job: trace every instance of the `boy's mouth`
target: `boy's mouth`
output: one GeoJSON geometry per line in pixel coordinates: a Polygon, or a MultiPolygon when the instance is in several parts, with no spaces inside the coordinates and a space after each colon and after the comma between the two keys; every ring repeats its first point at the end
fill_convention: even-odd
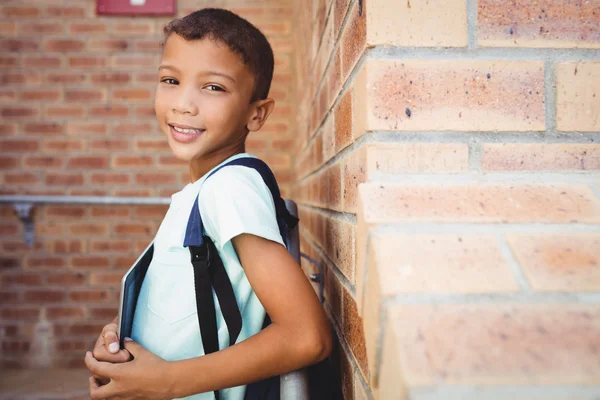
{"type": "Polygon", "coordinates": [[[183,125],[175,124],[168,124],[170,128],[171,134],[176,141],[185,143],[190,142],[194,140],[206,130],[183,125]]]}

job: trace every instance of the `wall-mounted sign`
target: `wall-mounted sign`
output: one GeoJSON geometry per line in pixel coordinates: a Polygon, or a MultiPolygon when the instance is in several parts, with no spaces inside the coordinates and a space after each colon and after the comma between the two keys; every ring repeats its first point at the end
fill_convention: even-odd
{"type": "Polygon", "coordinates": [[[97,0],[97,15],[127,15],[131,16],[140,15],[175,15],[176,0],[97,0]]]}

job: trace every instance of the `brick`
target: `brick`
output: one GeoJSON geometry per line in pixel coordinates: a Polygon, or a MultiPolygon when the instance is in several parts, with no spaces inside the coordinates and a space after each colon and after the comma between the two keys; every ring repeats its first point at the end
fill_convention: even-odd
{"type": "Polygon", "coordinates": [[[110,272],[108,273],[92,273],[90,281],[91,285],[96,286],[101,286],[118,287],[124,274],[121,272],[110,272]]]}
{"type": "Polygon", "coordinates": [[[22,64],[24,68],[47,69],[54,69],[62,67],[62,61],[60,57],[50,56],[39,56],[24,56],[22,60],[22,64]]]}
{"type": "Polygon", "coordinates": [[[125,235],[129,236],[142,235],[147,236],[153,234],[153,225],[146,223],[123,223],[114,225],[114,233],[118,235],[125,235]]]}
{"type": "Polygon", "coordinates": [[[106,91],[101,89],[69,89],[65,91],[65,102],[84,102],[82,103],[106,101],[106,91]]]}
{"type": "Polygon", "coordinates": [[[469,184],[455,185],[447,184],[442,186],[407,184],[362,184],[359,190],[364,214],[365,219],[373,223],[383,223],[421,221],[449,222],[458,221],[462,223],[504,223],[508,222],[521,223],[594,223],[600,221],[600,202],[585,185],[557,185],[495,184],[479,185],[469,184]]]}
{"type": "Polygon", "coordinates": [[[51,140],[44,140],[43,145],[44,151],[49,152],[64,152],[79,151],[84,150],[85,146],[84,142],[80,139],[53,139],[51,140]]]}
{"type": "Polygon", "coordinates": [[[20,99],[21,101],[26,102],[32,101],[34,102],[38,101],[49,102],[55,102],[61,98],[61,91],[57,90],[40,90],[36,89],[32,90],[24,90],[21,92],[20,99]]]}
{"type": "MultiPolygon", "coordinates": [[[[46,247],[51,253],[81,253],[86,250],[86,246],[85,241],[77,239],[70,239],[66,240],[55,240],[51,241],[47,240],[45,241],[46,247]]],[[[85,213],[85,212],[81,214],[82,217],[85,213]]],[[[67,211],[67,217],[69,214],[67,211]]]]}
{"type": "Polygon", "coordinates": [[[167,155],[169,156],[159,156],[158,167],[175,168],[183,168],[189,165],[189,162],[178,159],[172,155],[167,155]]]}
{"type": "Polygon", "coordinates": [[[40,181],[39,174],[26,172],[19,173],[8,173],[4,174],[4,183],[8,185],[32,185],[39,184],[40,181]]]}
{"type": "Polygon", "coordinates": [[[367,41],[369,46],[386,45],[391,45],[409,47],[465,47],[467,43],[467,8],[463,0],[407,1],[390,2],[385,0],[369,0],[366,16],[367,34],[367,41]]]}
{"type": "Polygon", "coordinates": [[[123,72],[101,72],[91,74],[91,82],[96,85],[102,86],[104,87],[108,85],[123,85],[129,83],[131,79],[131,74],[123,72]]]}
{"type": "Polygon", "coordinates": [[[8,355],[19,356],[23,356],[29,353],[30,349],[30,342],[25,340],[6,340],[6,339],[2,341],[2,350],[4,354],[8,355]]]}
{"type": "Polygon", "coordinates": [[[0,90],[0,102],[10,103],[14,103],[17,99],[17,92],[14,90],[0,90]]]}
{"type": "Polygon", "coordinates": [[[27,303],[45,303],[43,304],[52,303],[56,303],[63,302],[66,297],[65,293],[61,290],[51,290],[48,289],[44,290],[28,290],[24,292],[24,301],[27,303]]]}
{"type": "Polygon", "coordinates": [[[563,0],[543,0],[532,3],[524,0],[517,0],[508,7],[502,2],[498,0],[483,0],[478,3],[478,37],[480,46],[507,47],[596,48],[600,48],[600,15],[597,11],[597,4],[593,2],[574,2],[563,0]]]}
{"type": "Polygon", "coordinates": [[[79,336],[77,337],[83,336],[98,337],[101,333],[105,323],[101,322],[94,323],[88,322],[80,322],[72,324],[68,328],[68,335],[79,336]]]}
{"type": "Polygon", "coordinates": [[[40,47],[38,41],[30,39],[0,39],[0,51],[7,52],[15,52],[34,51],[38,51],[40,47]]]}
{"type": "Polygon", "coordinates": [[[129,41],[124,39],[115,38],[113,39],[100,39],[90,40],[88,43],[88,49],[93,52],[121,52],[126,51],[130,49],[131,45],[129,41]]]}
{"type": "Polygon", "coordinates": [[[533,289],[539,291],[564,291],[575,292],[600,290],[600,254],[598,250],[600,246],[600,233],[539,233],[535,234],[507,234],[507,240],[533,289]]]}
{"type": "Polygon", "coordinates": [[[80,106],[48,106],[45,113],[47,117],[52,118],[80,118],[84,116],[85,111],[84,107],[80,106]]]}
{"type": "Polygon", "coordinates": [[[64,134],[65,129],[63,124],[55,122],[36,122],[32,123],[28,123],[24,124],[23,129],[23,133],[29,135],[45,135],[43,136],[52,135],[60,135],[64,134]]]}
{"type": "Polygon", "coordinates": [[[109,321],[113,319],[117,315],[118,311],[115,307],[110,308],[102,307],[90,307],[88,309],[91,317],[96,320],[100,320],[109,321]]]}
{"type": "Polygon", "coordinates": [[[131,240],[95,240],[90,243],[91,252],[98,253],[126,253],[131,252],[132,248],[131,240]]]}
{"type": "Polygon", "coordinates": [[[135,78],[134,79],[136,84],[154,84],[158,82],[159,75],[154,72],[150,72],[152,73],[139,73],[135,74],[135,78]]]}
{"type": "Polygon", "coordinates": [[[548,170],[552,171],[567,170],[600,170],[600,145],[592,144],[483,144],[481,166],[484,171],[531,171],[548,170]]]}
{"type": "Polygon", "coordinates": [[[122,155],[118,155],[113,158],[112,162],[112,166],[118,168],[139,168],[150,167],[154,165],[154,160],[152,156],[142,155],[136,156],[122,155]]]}
{"type": "Polygon", "coordinates": [[[90,179],[92,184],[109,185],[127,185],[130,183],[130,179],[129,175],[122,173],[115,172],[117,173],[95,173],[91,175],[90,179]]]}
{"type": "Polygon", "coordinates": [[[120,219],[122,220],[129,217],[130,213],[131,207],[127,206],[123,206],[119,207],[112,205],[105,206],[91,206],[91,214],[93,217],[97,217],[105,219],[106,218],[120,219]]]}
{"type": "Polygon", "coordinates": [[[39,110],[35,107],[2,107],[0,110],[0,117],[8,119],[15,118],[24,118],[37,117],[39,114],[39,110]]]}
{"type": "MultiPolygon", "coordinates": [[[[557,129],[563,131],[600,131],[600,61],[592,62],[577,62],[559,63],[556,68],[557,80],[556,84],[557,98],[557,129]]],[[[600,48],[600,38],[597,42],[600,48]]],[[[600,20],[600,15],[595,18],[600,20]]]]}
{"type": "Polygon", "coordinates": [[[18,126],[16,123],[0,123],[0,136],[12,136],[16,135],[18,126]]]}
{"type": "Polygon", "coordinates": [[[15,67],[19,64],[19,60],[17,56],[15,55],[7,54],[3,54],[1,55],[0,56],[0,68],[5,69],[10,69],[15,67]]]}
{"type": "Polygon", "coordinates": [[[69,228],[69,233],[76,236],[80,235],[85,236],[105,236],[108,234],[109,228],[106,223],[73,223],[69,228]]]}
{"type": "Polygon", "coordinates": [[[130,70],[138,69],[142,69],[147,70],[155,67],[157,63],[157,56],[141,55],[116,55],[111,57],[110,63],[111,67],[121,68],[122,67],[126,67],[130,70]]]}
{"type": "Polygon", "coordinates": [[[59,22],[35,22],[37,23],[23,24],[19,24],[19,33],[22,35],[53,35],[60,34],[64,33],[64,25],[59,22]]]}
{"type": "Polygon", "coordinates": [[[67,124],[67,135],[105,135],[108,131],[106,123],[100,122],[87,122],[69,121],[67,124]]]}
{"type": "Polygon", "coordinates": [[[356,136],[371,130],[417,130],[516,131],[541,131],[545,129],[543,64],[539,62],[515,61],[477,61],[447,60],[425,61],[411,60],[403,61],[367,61],[355,81],[354,122],[356,136]],[[498,102],[498,98],[514,98],[512,102],[498,102]]]}
{"type": "Polygon", "coordinates": [[[370,256],[369,267],[378,269],[379,285],[382,296],[392,296],[403,293],[432,293],[430,294],[517,292],[519,288],[508,263],[502,255],[495,236],[475,234],[459,235],[425,234],[372,234],[369,252],[370,256]]]}
{"type": "Polygon", "coordinates": [[[468,145],[464,144],[424,143],[374,143],[366,146],[366,163],[367,175],[378,174],[397,174],[411,172],[443,173],[454,172],[464,172],[468,171],[469,152],[468,145]]]}
{"type": "MultiPolygon", "coordinates": [[[[16,269],[20,267],[21,263],[19,259],[13,258],[3,257],[1,258],[0,259],[0,271],[4,271],[16,269]]],[[[2,227],[0,227],[0,235],[1,233],[2,227]]]]}
{"type": "Polygon", "coordinates": [[[81,18],[86,16],[86,9],[83,7],[79,7],[71,5],[66,6],[49,6],[46,8],[45,17],[57,17],[62,19],[65,18],[81,18]]]}
{"type": "Polygon", "coordinates": [[[117,90],[114,90],[112,94],[112,101],[124,101],[128,103],[133,102],[147,102],[152,100],[153,94],[151,90],[147,89],[121,89],[117,90]]]}
{"type": "Polygon", "coordinates": [[[52,173],[50,174],[46,174],[45,183],[48,185],[63,185],[67,186],[78,185],[84,185],[84,179],[82,173],[52,173]]]}
{"type": "Polygon", "coordinates": [[[87,78],[85,74],[81,73],[59,72],[61,73],[47,73],[44,78],[44,83],[51,84],[59,84],[63,86],[80,86],[85,82],[87,78]]]}
{"type": "Polygon", "coordinates": [[[13,19],[14,18],[18,19],[23,18],[38,18],[41,14],[40,7],[30,6],[12,6],[6,5],[1,8],[1,14],[3,18],[13,19]]]}
{"type": "Polygon", "coordinates": [[[15,157],[7,156],[0,156],[0,169],[2,170],[17,169],[19,166],[19,158],[15,157]]]}
{"type": "Polygon", "coordinates": [[[73,39],[52,39],[46,41],[44,48],[46,51],[55,52],[65,53],[70,52],[78,52],[82,51],[85,47],[85,42],[81,40],[73,39]]]}
{"type": "Polygon", "coordinates": [[[4,287],[25,286],[40,286],[42,282],[40,274],[36,273],[18,272],[17,273],[5,274],[1,275],[1,282],[4,287]]]}
{"type": "Polygon", "coordinates": [[[351,8],[349,12],[349,19],[340,40],[342,66],[342,75],[344,81],[348,76],[361,56],[366,46],[366,18],[365,13],[359,16],[359,4],[355,3],[351,8]]]}
{"type": "Polygon", "coordinates": [[[106,66],[106,57],[96,56],[73,56],[68,58],[68,66],[71,68],[81,69],[96,68],[101,68],[106,66]]]}
{"type": "Polygon", "coordinates": [[[118,36],[132,37],[133,36],[147,36],[154,32],[154,23],[151,21],[120,21],[112,26],[112,33],[118,36]]]}
{"type": "Polygon", "coordinates": [[[139,106],[135,107],[135,113],[136,117],[142,119],[151,118],[155,118],[156,116],[154,107],[148,106],[139,106]]]}
{"type": "Polygon", "coordinates": [[[353,142],[352,118],[352,91],[348,90],[342,97],[335,111],[335,152],[337,153],[349,145],[353,142]]]}
{"type": "Polygon", "coordinates": [[[55,236],[59,236],[63,234],[64,230],[64,224],[59,222],[51,221],[38,221],[35,225],[35,237],[55,236]]]}
{"type": "Polygon", "coordinates": [[[0,83],[4,86],[10,86],[14,85],[19,86],[38,86],[41,82],[41,74],[34,72],[20,72],[16,73],[12,72],[8,72],[0,74],[0,83]]]}
{"type": "Polygon", "coordinates": [[[75,219],[80,219],[86,216],[86,207],[82,206],[70,205],[47,205],[45,208],[45,215],[47,219],[68,219],[66,220],[75,219]]]}
{"type": "Polygon", "coordinates": [[[34,152],[38,150],[39,144],[37,140],[21,139],[2,139],[0,142],[0,151],[5,152],[34,152]]]}
{"type": "Polygon", "coordinates": [[[173,184],[177,184],[178,182],[177,176],[173,173],[157,172],[147,172],[139,173],[135,174],[135,180],[136,184],[143,185],[158,185],[173,184]]]}
{"type": "Polygon", "coordinates": [[[23,164],[25,167],[32,168],[51,169],[62,168],[64,161],[61,157],[47,156],[28,156],[23,159],[23,164]]]}
{"type": "Polygon", "coordinates": [[[72,319],[80,319],[84,318],[85,314],[85,310],[81,307],[73,306],[67,307],[48,307],[46,310],[46,316],[49,320],[72,319]]]}
{"type": "MultiPolygon", "coordinates": [[[[148,52],[153,54],[161,51],[161,41],[155,39],[153,40],[142,40],[138,39],[133,41],[134,50],[137,52],[148,52]]],[[[154,78],[152,82],[156,82],[156,74],[154,74],[154,78]]]]}
{"type": "Polygon", "coordinates": [[[15,22],[7,21],[1,21],[0,24],[0,34],[8,36],[9,35],[15,35],[17,32],[17,25],[15,22]]]}
{"type": "Polygon", "coordinates": [[[156,132],[157,128],[156,124],[152,123],[140,122],[133,122],[127,121],[119,123],[112,129],[112,133],[116,135],[147,135],[156,132]]]}
{"type": "Polygon", "coordinates": [[[66,273],[56,273],[48,274],[46,278],[48,284],[52,285],[69,286],[81,286],[87,284],[88,279],[86,274],[79,272],[70,272],[66,273]]]}
{"type": "Polygon", "coordinates": [[[363,319],[359,316],[356,303],[347,290],[343,290],[343,323],[342,328],[343,336],[346,341],[347,342],[351,352],[354,357],[365,380],[369,381],[369,373],[367,355],[365,344],[365,339],[363,327],[363,319]]]}
{"type": "Polygon", "coordinates": [[[342,209],[347,212],[356,213],[358,205],[358,185],[366,181],[367,179],[366,156],[366,151],[365,147],[362,147],[354,151],[342,161],[342,209]]]}
{"type": "Polygon", "coordinates": [[[129,111],[128,107],[122,106],[114,106],[106,105],[108,106],[89,107],[89,113],[90,117],[97,118],[127,118],[129,115],[129,111]]]}
{"type": "Polygon", "coordinates": [[[74,22],[69,24],[69,33],[73,35],[81,34],[86,35],[103,34],[107,32],[108,28],[106,23],[102,22],[97,22],[87,21],[84,23],[74,22]]]}
{"type": "Polygon", "coordinates": [[[326,218],[324,222],[324,228],[325,242],[321,241],[327,255],[347,279],[353,284],[355,280],[355,228],[353,224],[348,222],[326,218]]]}
{"type": "Polygon", "coordinates": [[[134,217],[142,219],[153,218],[159,220],[163,219],[169,207],[168,205],[141,205],[134,208],[134,217]]]}
{"type": "Polygon", "coordinates": [[[407,387],[450,384],[458,385],[523,384],[583,385],[596,383],[599,378],[597,339],[600,334],[600,313],[595,305],[573,304],[483,304],[477,305],[457,304],[437,305],[400,305],[391,307],[388,311],[386,338],[383,351],[381,388],[396,387],[400,384],[382,377],[393,378],[392,371],[386,372],[394,365],[401,365],[402,380],[407,387]],[[572,363],[563,363],[565,359],[578,360],[572,363]]]}
{"type": "Polygon", "coordinates": [[[67,168],[76,170],[81,169],[102,169],[108,167],[108,156],[79,156],[77,157],[71,157],[68,161],[67,168]]]}
{"type": "Polygon", "coordinates": [[[85,289],[87,290],[74,290],[69,293],[69,299],[74,302],[81,303],[101,303],[109,301],[109,291],[105,290],[85,289]]]}

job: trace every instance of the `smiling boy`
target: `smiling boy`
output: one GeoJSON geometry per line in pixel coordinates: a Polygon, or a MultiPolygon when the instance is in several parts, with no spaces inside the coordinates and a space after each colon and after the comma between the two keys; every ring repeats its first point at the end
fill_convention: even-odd
{"type": "Polygon", "coordinates": [[[165,40],[155,101],[157,119],[174,155],[188,162],[192,181],[172,197],[171,205],[154,239],[154,254],[139,297],[133,326],[132,341],[126,341],[124,350],[119,350],[115,321],[105,327],[92,352],[86,353],[85,362],[94,376],[90,380],[91,399],[214,399],[216,389],[221,399],[243,400],[247,384],[278,375],[318,362],[327,356],[331,347],[331,336],[327,319],[319,302],[302,271],[287,251],[278,229],[273,196],[257,171],[241,166],[229,166],[218,171],[205,183],[206,177],[219,166],[237,158],[252,157],[244,151],[247,134],[260,129],[274,109],[274,101],[268,97],[274,64],[271,47],[262,33],[247,21],[228,11],[219,9],[203,9],[170,23],[165,29],[165,40]],[[242,315],[242,330],[235,344],[229,348],[227,328],[217,306],[217,321],[220,351],[205,356],[197,319],[193,272],[188,249],[183,246],[189,214],[197,198],[205,231],[217,248],[235,292],[235,296],[242,315]],[[262,330],[265,312],[269,315],[272,323],[262,330]]]}

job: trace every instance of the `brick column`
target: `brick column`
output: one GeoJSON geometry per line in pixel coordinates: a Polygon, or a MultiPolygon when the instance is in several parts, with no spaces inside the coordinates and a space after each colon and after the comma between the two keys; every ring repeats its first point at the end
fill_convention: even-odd
{"type": "Polygon", "coordinates": [[[298,96],[300,115],[298,122],[297,196],[301,201],[303,249],[326,264],[326,307],[336,329],[344,398],[416,399],[589,398],[600,395],[600,156],[600,8],[595,2],[464,0],[436,1],[325,1],[313,0],[310,7],[296,7],[298,96]]]}

